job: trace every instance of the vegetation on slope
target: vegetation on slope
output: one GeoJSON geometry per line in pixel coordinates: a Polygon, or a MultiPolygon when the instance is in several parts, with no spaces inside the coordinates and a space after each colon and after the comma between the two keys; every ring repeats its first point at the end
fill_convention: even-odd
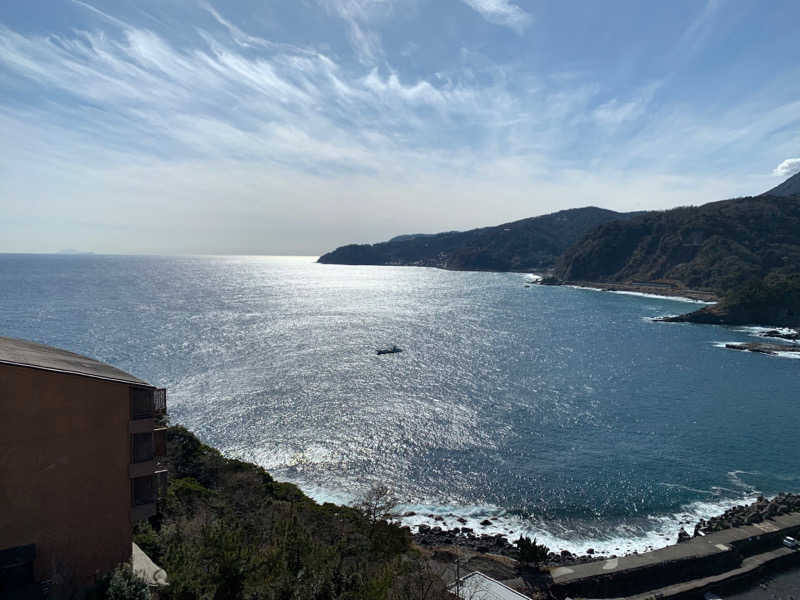
{"type": "Polygon", "coordinates": [[[594,207],[567,210],[500,225],[462,232],[451,232],[429,235],[402,235],[383,243],[359,245],[353,244],[341,247],[319,258],[319,263],[374,265],[407,265],[436,267],[459,270],[526,271],[552,267],[560,254],[588,231],[598,225],[629,216],[625,214],[594,207]]]}
{"type": "Polygon", "coordinates": [[[673,280],[689,287],[704,288],[725,292],[750,279],[762,278],[771,273],[787,275],[797,271],[800,264],[800,202],[794,199],[762,196],[716,202],[698,207],[687,207],[643,214],[628,221],[619,221],[600,226],[567,251],[558,263],[555,274],[562,280],[579,281],[634,281],[673,280]]]}
{"type": "Polygon", "coordinates": [[[764,195],[716,202],[698,207],[686,207],[640,215],[628,221],[618,221],[599,226],[563,254],[555,270],[555,276],[562,281],[626,282],[633,281],[668,281],[690,288],[712,290],[725,298],[719,306],[698,312],[692,320],[700,322],[798,324],[800,315],[790,293],[800,272],[800,199],[764,195]]]}
{"type": "Polygon", "coordinates": [[[170,479],[167,497],[159,516],[137,526],[134,539],[147,554],[167,571],[171,586],[161,595],[168,598],[259,599],[354,599],[439,598],[440,586],[427,575],[424,564],[412,548],[410,531],[380,519],[384,515],[383,498],[367,498],[366,509],[315,503],[292,484],[275,482],[261,467],[224,457],[180,426],[168,429],[168,464],[170,479]]]}
{"type": "Polygon", "coordinates": [[[753,279],[732,288],[720,303],[685,315],[665,318],[666,321],[679,322],[689,322],[713,324],[751,324],[758,323],[779,326],[795,327],[800,326],[800,275],[793,275],[786,277],[772,273],[763,279],[753,279]]]}

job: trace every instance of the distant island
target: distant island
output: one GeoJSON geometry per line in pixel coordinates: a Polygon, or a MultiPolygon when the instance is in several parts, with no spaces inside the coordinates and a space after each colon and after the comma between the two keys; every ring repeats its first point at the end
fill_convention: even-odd
{"type": "Polygon", "coordinates": [[[665,211],[623,213],[592,207],[572,209],[495,226],[460,232],[402,235],[382,243],[343,246],[320,257],[317,262],[330,264],[423,266],[462,270],[501,271],[535,271],[546,274],[545,284],[595,284],[620,289],[633,289],[721,300],[716,304],[686,315],[664,320],[722,324],[763,324],[792,327],[800,326],[800,172],[764,194],[714,202],[696,207],[682,207],[665,211]]]}

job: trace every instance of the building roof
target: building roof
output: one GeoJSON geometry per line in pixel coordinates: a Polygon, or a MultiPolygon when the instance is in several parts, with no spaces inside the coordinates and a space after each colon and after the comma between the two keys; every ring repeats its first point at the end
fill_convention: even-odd
{"type": "Polygon", "coordinates": [[[448,587],[449,592],[465,600],[531,600],[528,596],[523,595],[498,581],[489,577],[481,572],[475,571],[452,583],[448,587]]]}
{"type": "Polygon", "coordinates": [[[151,387],[148,383],[112,366],[88,357],[64,350],[25,340],[4,337],[0,337],[0,364],[7,364],[35,368],[96,378],[105,380],[151,387]]]}

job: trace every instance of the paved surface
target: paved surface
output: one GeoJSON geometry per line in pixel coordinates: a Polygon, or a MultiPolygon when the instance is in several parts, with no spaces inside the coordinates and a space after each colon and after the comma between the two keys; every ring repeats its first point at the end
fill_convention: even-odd
{"type": "Polygon", "coordinates": [[[793,551],[783,547],[769,552],[745,558],[740,567],[714,576],[682,582],[656,590],[650,590],[641,594],[631,596],[626,600],[647,600],[655,597],[667,599],[674,597],[693,597],[700,598],[704,592],[738,579],[750,576],[761,568],[786,559],[795,553],[793,551]]]}
{"type": "Polygon", "coordinates": [[[799,568],[772,576],[766,577],[748,590],[727,596],[725,596],[725,600],[800,600],[800,568],[799,568]]]}
{"type": "Polygon", "coordinates": [[[776,516],[772,520],[749,526],[734,528],[712,533],[704,537],[697,537],[683,543],[670,546],[656,551],[635,555],[630,555],[614,559],[556,568],[550,571],[555,584],[564,584],[583,579],[651,566],[661,563],[705,557],[730,551],[731,545],[749,538],[785,529],[800,527],[800,512],[787,515],[776,516]]]}
{"type": "Polygon", "coordinates": [[[630,555],[618,558],[556,568],[550,571],[555,584],[564,584],[588,578],[656,565],[662,563],[688,559],[705,557],[730,551],[729,547],[709,536],[695,538],[690,541],[651,552],[635,555],[630,555]]]}

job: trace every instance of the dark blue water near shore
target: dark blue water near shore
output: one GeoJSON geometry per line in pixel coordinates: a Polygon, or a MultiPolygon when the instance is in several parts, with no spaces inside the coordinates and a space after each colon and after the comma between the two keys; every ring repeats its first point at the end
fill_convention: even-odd
{"type": "Polygon", "coordinates": [[[169,389],[170,416],[227,453],[263,464],[278,478],[296,481],[319,498],[348,499],[376,480],[392,484],[410,511],[441,515],[453,526],[458,515],[477,521],[489,515],[496,530],[529,530],[558,548],[622,550],[664,544],[680,525],[761,492],[800,491],[800,403],[800,361],[723,350],[715,342],[752,339],[750,331],[722,327],[653,323],[649,317],[685,312],[693,306],[679,301],[564,288],[523,286],[525,275],[451,272],[429,269],[316,265],[311,258],[58,256],[0,255],[0,335],[32,339],[96,357],[169,389]],[[375,348],[396,343],[406,350],[400,354],[376,357],[375,348]]]}

